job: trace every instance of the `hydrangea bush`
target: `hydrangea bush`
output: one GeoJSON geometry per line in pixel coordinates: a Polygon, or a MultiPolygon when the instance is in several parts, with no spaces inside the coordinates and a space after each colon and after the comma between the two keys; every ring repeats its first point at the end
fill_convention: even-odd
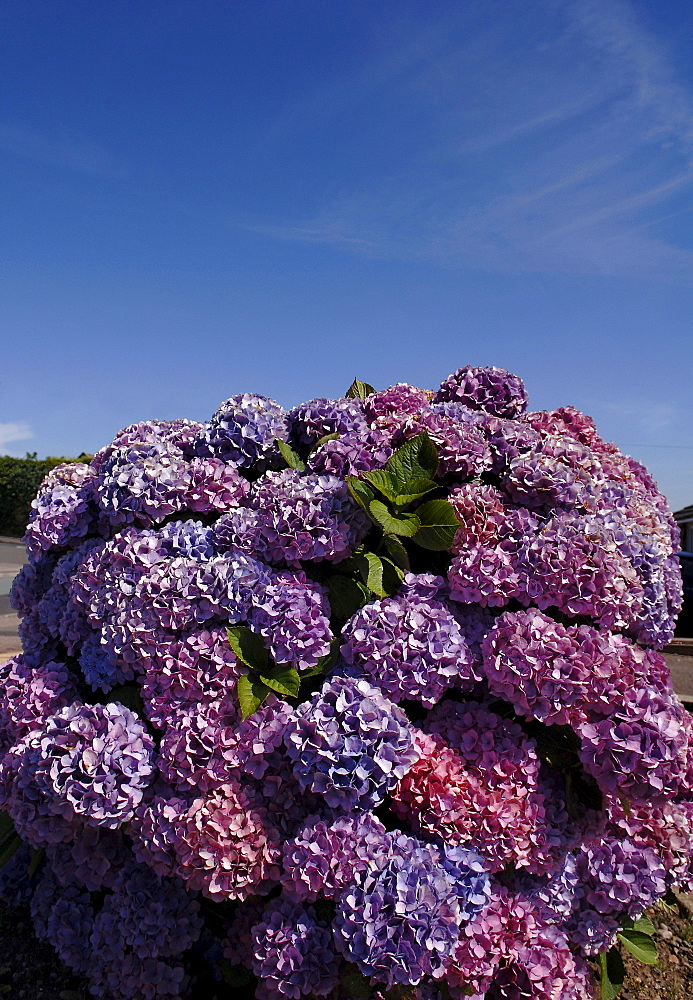
{"type": "Polygon", "coordinates": [[[218,993],[270,1000],[385,998],[587,1000],[600,966],[603,989],[619,976],[616,943],[651,961],[646,909],[675,886],[693,884],[693,726],[672,689],[661,649],[670,639],[681,601],[677,527],[648,471],[601,438],[590,419],[571,407],[530,413],[522,380],[501,369],[463,367],[432,392],[402,383],[380,391],[357,381],[342,399],[315,398],[287,412],[271,399],[249,393],[227,399],[207,422],[151,421],[127,427],[90,462],[56,468],[39,489],[25,541],[31,559],[13,584],[12,601],[20,616],[23,653],[0,667],[0,889],[15,901],[30,898],[37,932],[105,1000],[152,1000],[218,993]]]}

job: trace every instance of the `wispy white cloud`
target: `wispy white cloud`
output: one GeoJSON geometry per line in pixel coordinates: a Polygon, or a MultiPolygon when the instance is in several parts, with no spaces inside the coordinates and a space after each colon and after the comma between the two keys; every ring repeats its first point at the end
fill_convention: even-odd
{"type": "Polygon", "coordinates": [[[427,259],[439,264],[511,271],[538,271],[643,277],[693,284],[693,248],[677,221],[693,185],[693,94],[678,80],[665,46],[642,26],[625,0],[544,0],[533,8],[514,2],[494,7],[498,20],[480,17],[478,5],[456,8],[453,20],[430,32],[418,47],[401,38],[397,51],[380,53],[381,67],[371,64],[280,119],[308,129],[311,107],[323,121],[331,107],[355,116],[366,98],[401,110],[405,100],[421,131],[422,142],[384,153],[377,171],[365,169],[339,191],[326,192],[310,216],[289,220],[267,219],[250,227],[276,238],[329,245],[376,257],[427,259]]]}
{"type": "Polygon", "coordinates": [[[102,146],[84,137],[61,130],[50,132],[39,130],[25,124],[0,121],[0,149],[15,155],[53,166],[109,179],[117,179],[127,174],[126,166],[102,146]]]}
{"type": "Polygon", "coordinates": [[[23,422],[0,422],[0,454],[10,455],[15,453],[8,450],[6,446],[14,442],[28,440],[34,436],[29,425],[23,422]]]}

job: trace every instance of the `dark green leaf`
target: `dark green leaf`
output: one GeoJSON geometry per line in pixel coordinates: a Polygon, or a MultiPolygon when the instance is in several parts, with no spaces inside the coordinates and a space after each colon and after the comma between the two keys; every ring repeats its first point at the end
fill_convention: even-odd
{"type": "Polygon", "coordinates": [[[41,864],[45,855],[45,848],[39,848],[34,852],[28,868],[28,875],[29,879],[33,878],[41,864]]]}
{"type": "Polygon", "coordinates": [[[300,675],[301,679],[318,675],[327,672],[338,661],[340,648],[342,640],[339,636],[332,640],[330,647],[330,652],[319,659],[317,664],[308,670],[302,671],[300,675]]]}
{"type": "Polygon", "coordinates": [[[346,398],[366,399],[370,395],[376,393],[376,389],[374,387],[367,383],[355,379],[345,394],[346,398]]]}
{"type": "Polygon", "coordinates": [[[673,910],[678,910],[678,900],[672,889],[669,889],[664,897],[658,901],[662,905],[673,910]]]}
{"type": "Polygon", "coordinates": [[[343,988],[345,994],[357,1000],[368,1000],[372,995],[372,989],[369,980],[354,966],[345,964],[345,968],[340,978],[340,983],[343,988]]]}
{"type": "Polygon", "coordinates": [[[381,598],[387,596],[386,592],[383,588],[383,564],[381,559],[375,554],[371,552],[366,552],[360,557],[361,565],[361,574],[364,582],[370,591],[381,598]]]}
{"type": "Polygon", "coordinates": [[[4,812],[0,812],[0,844],[11,834],[14,833],[14,825],[9,815],[4,812]]]}
{"type": "Polygon", "coordinates": [[[114,687],[108,694],[108,700],[118,702],[128,708],[140,717],[144,717],[144,705],[142,700],[139,686],[135,684],[125,684],[114,687]]]}
{"type": "Polygon", "coordinates": [[[249,985],[252,978],[251,974],[244,966],[238,965],[233,965],[223,958],[219,964],[219,969],[226,984],[236,989],[249,985]]]}
{"type": "Polygon", "coordinates": [[[23,844],[22,839],[15,833],[9,840],[4,843],[0,852],[0,869],[6,865],[23,844]]]}
{"type": "Polygon", "coordinates": [[[401,486],[400,492],[394,498],[394,503],[399,506],[405,505],[425,495],[433,490],[437,489],[437,484],[428,478],[415,478],[409,480],[401,486]]]}
{"type": "Polygon", "coordinates": [[[658,959],[656,946],[649,934],[633,929],[626,929],[619,932],[617,936],[624,947],[642,963],[650,965],[656,964],[658,959]]]}
{"type": "Polygon", "coordinates": [[[328,579],[329,599],[332,614],[338,619],[344,621],[349,619],[371,598],[365,586],[347,576],[338,574],[332,576],[328,579]]]}
{"type": "Polygon", "coordinates": [[[268,670],[269,660],[269,654],[263,637],[253,632],[245,626],[233,626],[226,629],[231,649],[242,662],[248,666],[261,672],[268,670]]]}
{"type": "Polygon", "coordinates": [[[388,595],[393,594],[399,588],[404,577],[404,572],[394,562],[384,556],[382,559],[382,582],[383,588],[388,595]]]}
{"type": "Polygon", "coordinates": [[[440,551],[450,548],[460,525],[453,507],[447,500],[431,500],[421,505],[416,512],[421,524],[421,528],[414,538],[415,543],[429,550],[440,551]]]}
{"type": "Polygon", "coordinates": [[[243,675],[238,679],[237,686],[237,690],[242,719],[245,719],[254,714],[270,693],[270,689],[263,683],[247,675],[243,675]]]}
{"type": "Polygon", "coordinates": [[[290,445],[281,439],[277,439],[277,445],[280,452],[289,467],[303,473],[307,467],[300,457],[290,446],[290,445]]]}
{"type": "Polygon", "coordinates": [[[395,535],[385,534],[383,538],[384,545],[390,557],[396,565],[406,572],[410,570],[410,565],[408,553],[402,542],[395,535]]]}
{"type": "Polygon", "coordinates": [[[369,512],[374,521],[388,534],[410,537],[414,536],[420,529],[421,523],[417,514],[405,514],[398,517],[394,516],[385,504],[377,500],[372,500],[369,506],[369,512]]]}
{"type": "Polygon", "coordinates": [[[601,1000],[612,1000],[619,995],[623,986],[625,977],[625,970],[621,956],[617,948],[612,947],[608,952],[599,954],[600,984],[601,1000]]]}
{"type": "Polygon", "coordinates": [[[385,468],[399,485],[403,486],[412,479],[434,479],[437,472],[438,466],[438,457],[437,450],[427,433],[423,432],[405,443],[394,453],[386,463],[385,468]]]}
{"type": "Polygon", "coordinates": [[[288,697],[297,697],[300,686],[300,678],[298,672],[293,668],[285,668],[280,669],[278,668],[270,672],[260,674],[260,681],[273,691],[288,697]]]}
{"type": "Polygon", "coordinates": [[[365,512],[369,514],[369,506],[375,495],[373,489],[365,482],[355,477],[347,477],[347,484],[349,491],[356,502],[365,512]]]}
{"type": "Polygon", "coordinates": [[[364,478],[370,482],[375,488],[389,500],[394,501],[399,491],[399,486],[397,482],[389,472],[385,469],[377,469],[364,473],[364,478]]]}

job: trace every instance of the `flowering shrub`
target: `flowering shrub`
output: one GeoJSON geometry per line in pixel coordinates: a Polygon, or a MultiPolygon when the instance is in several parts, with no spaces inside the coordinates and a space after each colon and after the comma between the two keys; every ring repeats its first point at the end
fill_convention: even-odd
{"type": "Polygon", "coordinates": [[[601,439],[589,418],[571,408],[529,414],[523,382],[502,369],[464,367],[432,392],[401,383],[379,392],[357,381],[342,400],[315,398],[287,412],[273,400],[247,393],[224,401],[207,423],[156,420],[127,427],[87,465],[76,463],[53,470],[40,487],[26,537],[30,560],[13,584],[12,601],[22,619],[23,653],[0,668],[0,890],[12,900],[30,900],[37,931],[103,1000],[207,996],[225,979],[225,994],[272,1000],[378,998],[587,1000],[597,958],[605,992],[614,995],[614,943],[652,960],[645,909],[676,885],[693,886],[693,727],[672,689],[660,649],[669,641],[681,600],[677,527],[647,470],[601,439]]]}

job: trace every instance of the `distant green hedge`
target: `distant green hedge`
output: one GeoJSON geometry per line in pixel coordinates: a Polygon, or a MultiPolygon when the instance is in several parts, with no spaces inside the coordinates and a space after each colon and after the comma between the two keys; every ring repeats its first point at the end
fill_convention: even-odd
{"type": "Polygon", "coordinates": [[[19,537],[23,535],[28,521],[32,500],[36,495],[44,476],[57,465],[67,462],[90,460],[91,456],[84,454],[78,458],[48,457],[43,460],[38,460],[35,455],[27,454],[26,458],[21,459],[8,456],[0,456],[0,534],[19,537]]]}

